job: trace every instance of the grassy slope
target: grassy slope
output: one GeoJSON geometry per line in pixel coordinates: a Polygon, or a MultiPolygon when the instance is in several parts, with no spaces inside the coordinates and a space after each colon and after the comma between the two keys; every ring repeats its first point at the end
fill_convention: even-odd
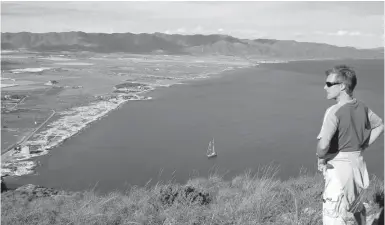
{"type": "MultiPolygon", "coordinates": [[[[285,181],[281,181],[275,177],[277,169],[268,167],[255,174],[248,172],[235,177],[230,181],[224,181],[218,174],[211,175],[208,179],[198,178],[189,180],[184,186],[171,182],[150,187],[133,188],[125,193],[114,192],[104,196],[98,195],[92,190],[81,192],[83,193],[61,194],[51,197],[29,198],[21,198],[14,195],[2,195],[1,224],[144,224],[240,224],[244,225],[251,224],[322,224],[321,217],[321,197],[323,185],[323,179],[321,174],[302,173],[297,177],[285,181]],[[190,187],[190,194],[185,196],[180,193],[186,193],[186,187],[190,187]]],[[[384,184],[382,180],[372,177],[370,187],[365,197],[366,201],[374,206],[373,197],[377,193],[383,193],[384,184]]],[[[378,207],[372,207],[367,214],[378,211],[378,207]]]]}

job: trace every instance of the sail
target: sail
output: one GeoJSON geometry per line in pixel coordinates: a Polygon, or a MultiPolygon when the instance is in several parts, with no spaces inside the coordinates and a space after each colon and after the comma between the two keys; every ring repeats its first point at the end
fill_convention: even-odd
{"type": "Polygon", "coordinates": [[[209,157],[214,156],[216,155],[214,143],[214,138],[212,141],[211,140],[208,146],[207,153],[208,158],[209,157]]]}
{"type": "Polygon", "coordinates": [[[207,149],[207,155],[210,155],[212,152],[212,146],[211,148],[212,144],[212,141],[210,141],[208,146],[207,149]]]}

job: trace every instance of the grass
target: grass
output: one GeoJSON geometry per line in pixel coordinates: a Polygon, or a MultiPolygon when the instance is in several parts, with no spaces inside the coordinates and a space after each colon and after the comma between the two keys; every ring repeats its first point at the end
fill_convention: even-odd
{"type": "MultiPolygon", "coordinates": [[[[249,171],[235,177],[230,181],[225,181],[219,174],[215,173],[206,178],[193,178],[183,185],[171,181],[167,183],[159,183],[154,186],[134,187],[124,193],[114,192],[104,195],[98,195],[93,189],[76,193],[56,193],[56,195],[44,197],[30,197],[22,198],[13,194],[2,195],[1,224],[29,224],[64,224],[68,225],[83,224],[178,224],[205,224],[210,225],[229,224],[246,224],[296,225],[300,224],[315,225],[322,224],[321,211],[322,203],[321,199],[322,191],[324,185],[322,175],[318,173],[314,174],[302,172],[297,176],[284,181],[279,180],[276,176],[279,169],[269,166],[254,173],[249,171]]],[[[375,201],[383,202],[384,182],[372,175],[370,186],[364,198],[372,207],[367,214],[380,211],[375,201]]]]}

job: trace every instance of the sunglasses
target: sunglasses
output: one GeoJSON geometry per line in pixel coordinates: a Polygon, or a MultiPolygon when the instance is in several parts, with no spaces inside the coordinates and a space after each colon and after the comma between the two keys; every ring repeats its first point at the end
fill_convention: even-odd
{"type": "Polygon", "coordinates": [[[336,82],[337,83],[326,82],[326,86],[329,87],[339,84],[340,84],[342,83],[336,82]]]}

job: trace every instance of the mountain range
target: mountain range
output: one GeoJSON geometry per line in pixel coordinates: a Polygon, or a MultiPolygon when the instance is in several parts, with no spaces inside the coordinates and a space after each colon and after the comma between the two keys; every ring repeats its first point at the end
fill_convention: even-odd
{"type": "Polygon", "coordinates": [[[209,35],[187,35],[155,33],[151,34],[143,33],[139,34],[127,33],[114,33],[110,34],[104,33],[63,32],[37,33],[22,32],[18,33],[1,33],[1,50],[8,50],[19,49],[21,48],[39,52],[62,51],[86,51],[102,53],[109,53],[120,52],[140,54],[181,54],[204,55],[225,55],[247,57],[274,58],[305,58],[309,59],[314,58],[384,58],[384,48],[366,49],[357,49],[353,47],[340,47],[327,44],[306,42],[299,42],[292,40],[258,39],[241,39],[226,35],[219,35],[215,34],[209,35]]]}

